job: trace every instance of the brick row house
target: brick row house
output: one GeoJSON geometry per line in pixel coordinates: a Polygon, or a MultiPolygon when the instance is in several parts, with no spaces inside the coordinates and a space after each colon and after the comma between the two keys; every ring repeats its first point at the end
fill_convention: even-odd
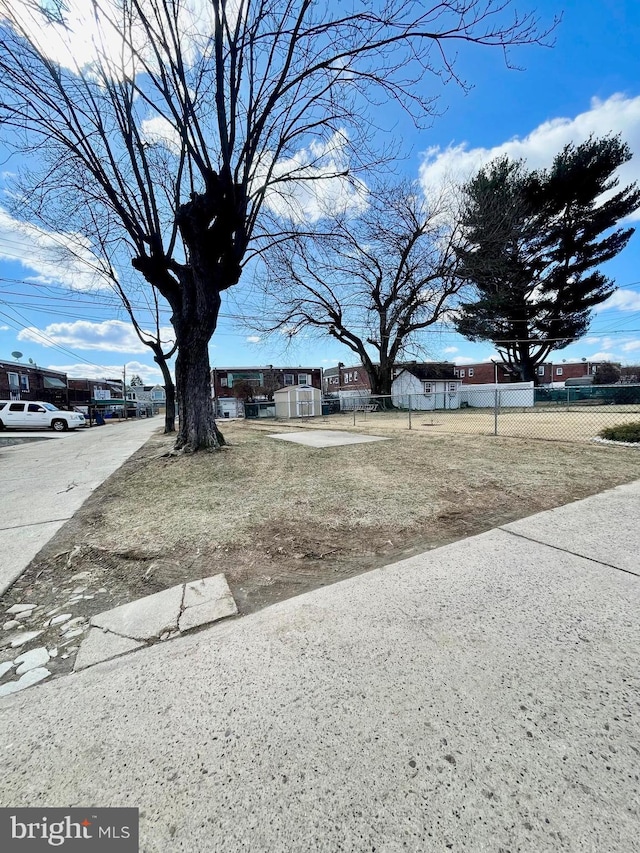
{"type": "MultiPolygon", "coordinates": [[[[553,383],[562,383],[568,379],[574,379],[594,375],[602,362],[580,361],[582,362],[546,362],[538,367],[536,372],[537,384],[546,385],[553,383]]],[[[495,384],[510,383],[517,380],[504,364],[500,362],[482,362],[456,366],[455,371],[456,377],[462,380],[463,384],[495,384]]]]}
{"type": "Polygon", "coordinates": [[[211,373],[212,395],[214,399],[234,397],[234,388],[246,390],[253,389],[252,398],[271,398],[274,392],[283,388],[304,385],[322,389],[322,369],[315,367],[276,367],[269,365],[262,367],[217,367],[212,369],[211,373]]]}
{"type": "Polygon", "coordinates": [[[62,372],[41,368],[34,364],[25,364],[18,362],[0,361],[0,399],[19,400],[37,400],[51,403],[60,408],[67,408],[69,404],[69,392],[67,375],[62,372]]]}

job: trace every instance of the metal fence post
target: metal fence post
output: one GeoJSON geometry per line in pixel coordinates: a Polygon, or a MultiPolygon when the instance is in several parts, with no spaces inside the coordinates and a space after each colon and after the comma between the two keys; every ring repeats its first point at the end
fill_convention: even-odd
{"type": "Polygon", "coordinates": [[[411,412],[411,394],[409,394],[408,397],[408,419],[409,417],[408,429],[410,430],[412,429],[411,412]]]}
{"type": "Polygon", "coordinates": [[[355,398],[353,401],[353,424],[355,427],[356,423],[356,409],[355,398]]]}
{"type": "Polygon", "coordinates": [[[499,390],[497,386],[494,390],[495,395],[494,404],[494,435],[497,436],[498,434],[498,422],[499,400],[499,390]]]}

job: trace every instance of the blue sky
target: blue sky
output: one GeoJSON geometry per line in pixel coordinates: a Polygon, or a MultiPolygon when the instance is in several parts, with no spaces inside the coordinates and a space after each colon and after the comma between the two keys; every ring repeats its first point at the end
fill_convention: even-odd
{"type": "MultiPolygon", "coordinates": [[[[640,4],[635,0],[537,0],[536,7],[543,22],[563,12],[553,48],[529,47],[512,51],[510,59],[523,70],[507,70],[500,52],[476,47],[461,52],[456,70],[474,87],[466,94],[451,83],[441,90],[440,114],[429,129],[417,131],[405,120],[399,127],[405,147],[400,169],[406,176],[419,181],[427,195],[445,174],[464,179],[486,160],[503,153],[526,158],[532,167],[549,165],[554,154],[570,141],[579,142],[590,134],[620,133],[636,156],[620,173],[624,183],[640,179],[640,4]]],[[[151,383],[160,377],[149,350],[138,342],[124,313],[106,291],[90,294],[91,275],[82,265],[62,270],[56,250],[65,237],[43,234],[12,218],[2,206],[4,179],[16,162],[3,156],[0,168],[0,359],[9,359],[15,350],[42,366],[62,369],[75,376],[119,375],[125,363],[129,374],[138,373],[151,383]]],[[[228,293],[210,351],[212,366],[286,364],[327,367],[354,360],[350,351],[331,341],[300,335],[287,349],[281,336],[264,340],[237,317],[244,312],[251,316],[250,299],[242,284],[228,293]]],[[[640,362],[640,234],[634,235],[625,251],[604,270],[621,288],[597,311],[587,337],[563,351],[552,354],[553,360],[608,359],[630,364],[640,362]]],[[[464,364],[493,357],[491,345],[471,344],[450,331],[426,333],[420,342],[431,359],[449,359],[464,364]]],[[[516,7],[528,9],[527,0],[517,0],[516,7]]]]}

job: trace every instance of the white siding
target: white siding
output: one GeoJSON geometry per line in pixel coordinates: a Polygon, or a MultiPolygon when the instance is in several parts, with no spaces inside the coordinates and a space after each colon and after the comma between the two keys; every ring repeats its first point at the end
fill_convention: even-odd
{"type": "Polygon", "coordinates": [[[460,399],[470,407],[492,408],[495,406],[496,388],[499,393],[499,406],[504,407],[532,407],[534,403],[534,382],[498,384],[491,383],[475,385],[463,385],[460,399]]]}
{"type": "Polygon", "coordinates": [[[460,405],[460,392],[461,382],[455,379],[443,380],[426,380],[431,388],[431,393],[425,393],[425,380],[421,380],[405,369],[392,383],[392,401],[394,405],[402,408],[426,411],[437,409],[447,410],[452,409],[458,409],[460,405]]]}

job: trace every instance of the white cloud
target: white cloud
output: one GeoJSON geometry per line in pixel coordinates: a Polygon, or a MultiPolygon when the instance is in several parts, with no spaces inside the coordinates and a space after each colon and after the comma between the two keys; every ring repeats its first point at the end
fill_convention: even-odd
{"type": "Polygon", "coordinates": [[[88,241],[79,234],[49,232],[41,228],[15,219],[0,207],[0,260],[18,262],[26,269],[35,272],[37,276],[34,280],[44,284],[57,283],[75,290],[86,290],[109,287],[108,281],[97,272],[100,267],[100,261],[91,251],[88,241]]]}
{"type": "Polygon", "coordinates": [[[11,328],[5,325],[0,325],[0,331],[9,331],[10,329],[11,328]]]}
{"type": "Polygon", "coordinates": [[[141,124],[141,135],[143,140],[150,144],[159,144],[164,146],[170,151],[175,154],[179,154],[181,150],[181,139],[176,127],[160,115],[152,118],[144,120],[141,124]]]}
{"type": "Polygon", "coordinates": [[[262,340],[259,336],[255,335],[251,335],[246,338],[246,341],[250,343],[254,343],[254,344],[258,343],[262,340]]]}
{"type": "MultiPolygon", "coordinates": [[[[313,142],[306,148],[301,149],[289,158],[280,160],[273,167],[270,182],[277,181],[270,185],[265,195],[265,203],[270,210],[278,215],[299,223],[305,222],[314,223],[325,217],[335,216],[340,213],[357,213],[366,209],[368,191],[365,183],[347,175],[349,168],[348,134],[344,131],[335,132],[326,143],[313,142]]],[[[264,158],[256,170],[253,181],[256,188],[264,184],[273,163],[264,158]]]]}
{"type": "Polygon", "coordinates": [[[450,354],[455,353],[459,351],[458,347],[452,346],[444,348],[443,352],[446,354],[450,354]]]}
{"type": "Polygon", "coordinates": [[[479,359],[475,358],[462,356],[458,356],[453,359],[454,364],[465,366],[464,365],[477,363],[479,359]]]}
{"type": "MultiPolygon", "coordinates": [[[[86,378],[98,380],[109,379],[122,379],[123,365],[92,365],[81,363],[73,363],[64,365],[47,365],[47,369],[63,372],[72,378],[86,378]]],[[[162,373],[158,367],[145,364],[138,361],[131,361],[126,363],[126,369],[128,378],[138,374],[146,384],[163,384],[162,373]]]]}
{"type": "MultiPolygon", "coordinates": [[[[420,180],[427,196],[438,190],[443,184],[465,182],[483,165],[501,155],[506,155],[513,159],[525,159],[529,168],[549,167],[555,155],[569,142],[580,144],[592,134],[598,137],[620,133],[632,151],[640,152],[640,96],[631,99],[622,94],[614,94],[606,100],[592,99],[590,109],[573,118],[555,118],[541,124],[523,139],[515,138],[492,148],[469,148],[465,142],[442,149],[436,146],[426,150],[420,170],[420,180]]],[[[640,157],[636,156],[631,161],[620,168],[618,174],[622,185],[640,180],[640,157]]],[[[629,219],[640,220],[640,211],[636,211],[629,219]]]]}
{"type": "MultiPolygon", "coordinates": [[[[144,73],[141,57],[152,69],[157,61],[153,48],[158,46],[159,40],[151,46],[147,31],[139,22],[141,17],[134,15],[132,27],[123,27],[121,5],[115,0],[104,0],[97,4],[81,0],[65,0],[65,4],[30,3],[25,0],[14,0],[5,15],[48,58],[71,70],[88,68],[99,56],[102,67],[116,80],[144,73]],[[36,9],[38,5],[50,12],[55,5],[63,8],[64,21],[55,22],[36,9]]],[[[178,21],[172,32],[178,32],[183,60],[189,65],[202,50],[210,49],[210,38],[214,25],[214,4],[207,0],[184,0],[175,5],[178,10],[178,21]]],[[[224,9],[230,30],[234,28],[242,0],[229,0],[224,9]]],[[[142,0],[141,8],[153,23],[154,13],[163,5],[142,0]]],[[[176,54],[170,39],[166,39],[167,51],[172,57],[176,54]]],[[[161,19],[158,27],[169,32],[169,27],[161,19]]]]}
{"type": "MultiPolygon", "coordinates": [[[[80,350],[96,350],[110,352],[135,353],[149,353],[149,348],[140,341],[131,324],[116,320],[110,320],[99,323],[84,321],[77,321],[70,323],[53,323],[41,330],[35,327],[26,328],[19,333],[18,339],[31,341],[45,347],[59,345],[80,350]]],[[[161,339],[167,342],[174,340],[173,328],[161,328],[161,339]]]]}
{"type": "Polygon", "coordinates": [[[640,311],[640,291],[626,290],[617,290],[609,299],[597,306],[596,311],[600,312],[612,309],[622,311],[640,311]]]}
{"type": "Polygon", "coordinates": [[[590,361],[619,361],[620,359],[616,357],[614,353],[610,351],[600,351],[591,355],[589,358],[590,361]]]}

